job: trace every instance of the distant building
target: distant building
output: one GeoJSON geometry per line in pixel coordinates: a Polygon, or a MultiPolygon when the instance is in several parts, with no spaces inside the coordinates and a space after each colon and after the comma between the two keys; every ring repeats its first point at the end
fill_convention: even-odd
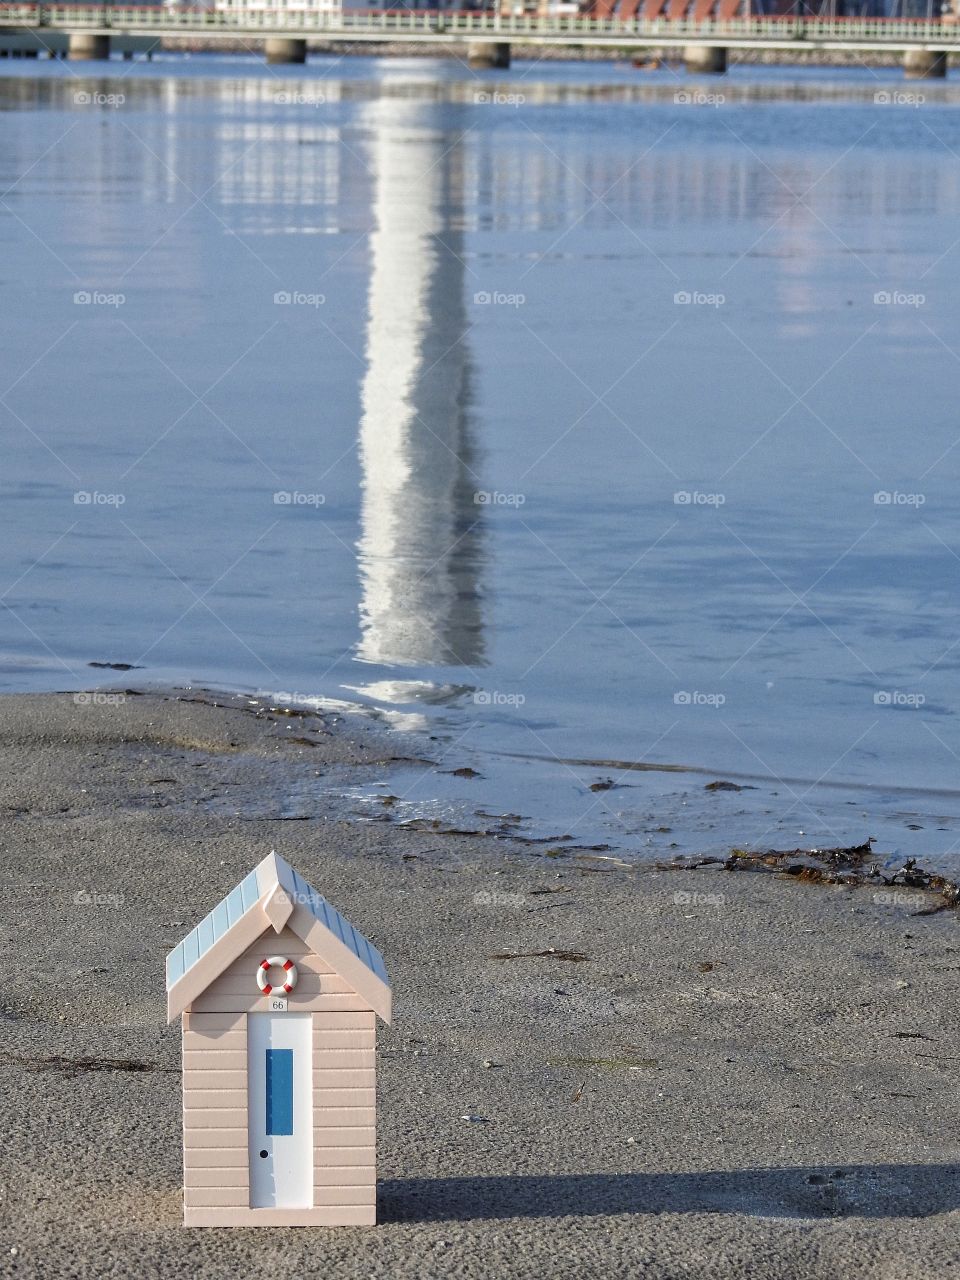
{"type": "Polygon", "coordinates": [[[953,5],[943,0],[752,0],[752,12],[759,16],[782,16],[805,15],[813,17],[846,18],[928,19],[953,10],[953,5]]]}

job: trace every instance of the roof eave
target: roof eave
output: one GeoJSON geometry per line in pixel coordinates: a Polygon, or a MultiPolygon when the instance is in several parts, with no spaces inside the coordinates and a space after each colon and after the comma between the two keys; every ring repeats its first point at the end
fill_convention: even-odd
{"type": "Polygon", "coordinates": [[[392,1022],[392,988],[376,974],[344,943],[339,939],[305,906],[298,904],[290,917],[288,924],[298,936],[331,966],[344,981],[348,982],[378,1016],[388,1025],[392,1022]]]}
{"type": "Polygon", "coordinates": [[[168,991],[167,1002],[167,1023],[172,1022],[240,955],[260,937],[266,929],[271,928],[271,922],[264,910],[264,897],[242,916],[194,963],[168,991]]]}

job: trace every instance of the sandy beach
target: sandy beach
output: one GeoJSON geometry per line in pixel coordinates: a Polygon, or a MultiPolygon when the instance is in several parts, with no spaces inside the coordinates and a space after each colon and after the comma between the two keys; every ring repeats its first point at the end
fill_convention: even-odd
{"type": "Polygon", "coordinates": [[[12,696],[0,700],[0,826],[6,985],[0,1017],[8,1137],[0,1150],[0,1271],[14,1276],[583,1276],[944,1277],[956,1268],[960,1168],[954,1118],[960,1036],[952,1016],[960,942],[953,912],[917,916],[923,894],[803,884],[784,876],[603,867],[502,840],[448,836],[382,822],[325,821],[298,815],[292,798],[320,774],[389,778],[396,742],[365,726],[273,711],[244,699],[184,689],[78,702],[73,694],[12,696]],[[179,1026],[164,1024],[164,953],[272,847],[285,856],[381,947],[395,988],[395,1024],[379,1034],[379,1226],[369,1229],[185,1230],[181,1224],[179,1026]]]}

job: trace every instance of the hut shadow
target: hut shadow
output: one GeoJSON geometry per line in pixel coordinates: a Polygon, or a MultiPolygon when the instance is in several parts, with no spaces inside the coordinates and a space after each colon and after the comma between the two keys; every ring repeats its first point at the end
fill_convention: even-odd
{"type": "Polygon", "coordinates": [[[960,1208],[960,1163],[939,1164],[856,1164],[671,1173],[584,1174],[398,1179],[380,1183],[378,1216],[381,1221],[464,1221],[597,1215],[678,1213],[742,1214],[760,1218],[919,1218],[960,1208]]]}

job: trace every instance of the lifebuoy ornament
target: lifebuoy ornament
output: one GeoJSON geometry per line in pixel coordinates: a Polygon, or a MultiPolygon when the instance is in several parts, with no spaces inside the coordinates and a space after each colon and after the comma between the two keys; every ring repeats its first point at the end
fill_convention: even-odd
{"type": "Polygon", "coordinates": [[[283,992],[290,993],[296,985],[298,976],[296,966],[287,958],[280,956],[272,956],[262,961],[257,971],[257,984],[263,994],[268,995],[273,991],[274,987],[268,980],[269,970],[275,967],[284,970],[284,981],[282,985],[283,992]]]}

